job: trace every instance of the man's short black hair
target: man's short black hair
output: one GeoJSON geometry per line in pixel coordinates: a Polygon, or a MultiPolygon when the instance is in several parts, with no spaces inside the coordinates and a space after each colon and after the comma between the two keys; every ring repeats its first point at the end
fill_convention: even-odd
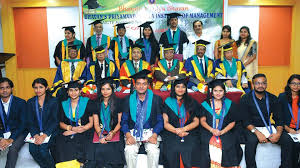
{"type": "Polygon", "coordinates": [[[266,79],[266,75],[261,73],[257,73],[259,74],[255,74],[252,78],[252,83],[256,78],[263,77],[266,79]]]}
{"type": "Polygon", "coordinates": [[[9,82],[8,83],[12,89],[14,86],[13,82],[8,78],[4,77],[3,77],[1,78],[0,79],[0,84],[5,82],[9,82]]]}

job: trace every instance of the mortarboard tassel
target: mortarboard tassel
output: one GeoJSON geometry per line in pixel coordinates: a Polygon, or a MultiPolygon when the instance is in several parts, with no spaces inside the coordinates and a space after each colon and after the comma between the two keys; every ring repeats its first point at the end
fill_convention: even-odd
{"type": "Polygon", "coordinates": [[[91,29],[90,36],[93,36],[94,34],[94,26],[92,24],[91,29]]]}
{"type": "Polygon", "coordinates": [[[129,51],[129,60],[132,60],[132,48],[130,46],[129,51]]]}
{"type": "Polygon", "coordinates": [[[221,51],[221,61],[224,61],[224,48],[222,46],[221,51]]]}
{"type": "Polygon", "coordinates": [[[114,37],[118,36],[116,34],[116,25],[114,25],[114,37]]]}
{"type": "Polygon", "coordinates": [[[160,59],[163,59],[163,48],[161,43],[160,46],[160,59]]]}

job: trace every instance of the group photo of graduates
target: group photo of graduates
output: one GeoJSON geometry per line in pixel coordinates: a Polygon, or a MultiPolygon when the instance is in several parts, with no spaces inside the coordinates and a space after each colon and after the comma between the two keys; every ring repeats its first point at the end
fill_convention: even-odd
{"type": "Polygon", "coordinates": [[[89,24],[93,32],[85,43],[75,38],[75,26],[67,25],[63,27],[62,40],[55,47],[53,58],[57,67],[53,81],[47,81],[45,77],[37,77],[32,82],[32,92],[34,96],[27,100],[15,96],[13,92],[15,87],[13,79],[0,77],[0,157],[7,156],[5,168],[15,168],[21,148],[28,142],[29,152],[36,163],[42,168],[156,168],[162,166],[166,168],[239,168],[243,157],[247,168],[257,168],[256,155],[258,145],[273,144],[281,148],[280,168],[300,168],[300,73],[289,75],[288,81],[281,81],[285,86],[279,96],[266,90],[272,84],[265,73],[258,73],[257,62],[258,44],[252,37],[248,26],[239,27],[239,39],[232,39],[231,25],[224,25],[217,41],[212,41],[203,34],[203,23],[201,19],[195,19],[192,24],[193,36],[188,36],[178,25],[178,21],[182,18],[180,13],[167,13],[165,22],[169,28],[157,39],[151,25],[156,20],[150,20],[140,24],[135,33],[140,34],[140,38],[134,41],[127,36],[127,22],[117,23],[112,28],[117,34],[103,34],[105,19],[94,20],[89,24]],[[139,154],[145,154],[148,160],[142,167],[136,166],[139,154]],[[229,98],[229,94],[236,96],[238,101],[229,98]]]}

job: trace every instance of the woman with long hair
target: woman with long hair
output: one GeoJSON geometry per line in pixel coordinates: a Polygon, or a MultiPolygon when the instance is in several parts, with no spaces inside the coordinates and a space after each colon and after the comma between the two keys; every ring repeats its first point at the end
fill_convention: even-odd
{"type": "Polygon", "coordinates": [[[195,100],[188,96],[187,89],[187,78],[175,80],[172,86],[171,92],[169,97],[165,100],[165,104],[163,110],[164,127],[166,130],[163,134],[163,150],[162,150],[164,166],[166,168],[179,168],[183,166],[186,167],[199,166],[200,162],[201,155],[199,156],[198,146],[201,144],[198,138],[198,131],[197,127],[199,126],[199,104],[195,100]],[[182,161],[183,165],[180,164],[182,161]]]}
{"type": "Polygon", "coordinates": [[[58,108],[58,103],[57,99],[52,97],[50,93],[47,81],[43,78],[38,78],[33,81],[32,85],[33,91],[34,89],[35,96],[31,98],[27,101],[27,119],[28,127],[31,137],[34,138],[34,143],[29,143],[29,151],[34,159],[38,164],[42,168],[54,168],[55,164],[53,158],[50,153],[50,148],[53,144],[53,140],[57,134],[58,120],[57,116],[58,108]]]}
{"type": "Polygon", "coordinates": [[[209,84],[209,89],[212,89],[211,97],[208,93],[208,99],[202,103],[200,111],[201,111],[200,124],[201,122],[200,133],[200,143],[201,141],[200,149],[201,167],[205,167],[207,168],[211,167],[216,168],[226,167],[235,168],[239,167],[240,162],[242,158],[242,150],[238,141],[238,136],[236,136],[234,130],[236,121],[238,121],[239,112],[237,105],[230,100],[225,97],[225,86],[222,80],[215,80],[209,84]]]}
{"type": "Polygon", "coordinates": [[[228,25],[224,25],[226,26],[223,26],[221,35],[220,39],[215,42],[214,55],[215,60],[220,59],[222,56],[222,49],[226,44],[231,43],[231,47],[233,48],[233,57],[236,58],[237,58],[237,47],[236,43],[234,39],[232,39],[231,32],[231,27],[228,25]]]}
{"type": "Polygon", "coordinates": [[[155,37],[154,34],[153,30],[150,24],[154,22],[150,21],[152,22],[147,21],[138,27],[143,28],[143,37],[140,37],[135,43],[139,44],[145,47],[143,49],[143,54],[142,59],[145,61],[149,62],[153,69],[153,66],[158,59],[159,61],[159,46],[158,42],[155,37]]]}
{"type": "MultiPolygon", "coordinates": [[[[294,135],[300,135],[300,99],[299,101],[300,93],[300,75],[298,74],[294,74],[289,77],[289,78],[284,92],[279,95],[279,102],[281,103],[284,121],[284,128],[285,132],[294,135]]],[[[299,156],[300,152],[300,143],[298,142],[294,142],[292,148],[291,146],[291,151],[289,151],[292,155],[291,162],[292,160],[292,167],[295,168],[300,166],[299,156]]],[[[291,137],[288,141],[293,142],[292,138],[291,137]]]]}
{"type": "Polygon", "coordinates": [[[124,148],[124,138],[120,131],[121,126],[120,125],[122,113],[121,105],[122,105],[121,99],[117,98],[114,93],[115,82],[113,77],[109,77],[101,80],[97,84],[98,99],[96,100],[97,108],[93,115],[94,123],[94,127],[95,131],[93,141],[94,143],[91,150],[95,151],[90,156],[91,164],[87,167],[100,168],[108,167],[111,168],[123,168],[125,163],[124,148]]]}
{"type": "Polygon", "coordinates": [[[248,78],[252,78],[253,76],[253,75],[257,74],[257,50],[257,43],[256,41],[252,39],[249,27],[245,26],[241,27],[239,32],[240,32],[239,38],[236,42],[238,49],[237,48],[238,54],[238,59],[240,59],[244,65],[246,69],[248,78]]]}
{"type": "Polygon", "coordinates": [[[66,166],[73,165],[77,165],[73,167],[81,166],[85,163],[86,159],[87,153],[86,149],[92,141],[93,132],[91,128],[93,127],[93,117],[92,115],[96,108],[95,102],[87,98],[80,95],[80,91],[81,87],[78,81],[69,82],[67,88],[68,98],[59,104],[59,118],[60,132],[56,139],[56,148],[55,146],[56,154],[56,161],[59,163],[55,165],[58,168],[62,168],[66,166]]]}

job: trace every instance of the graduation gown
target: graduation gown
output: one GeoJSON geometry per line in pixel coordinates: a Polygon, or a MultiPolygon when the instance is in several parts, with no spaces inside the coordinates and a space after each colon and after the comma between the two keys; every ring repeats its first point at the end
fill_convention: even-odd
{"type": "MultiPolygon", "coordinates": [[[[80,162],[84,162],[86,160],[87,154],[89,151],[86,150],[88,145],[92,144],[93,133],[93,129],[88,130],[82,133],[78,133],[73,135],[72,139],[72,135],[66,136],[62,134],[67,130],[64,130],[60,129],[60,132],[56,138],[56,145],[55,149],[57,158],[57,162],[61,162],[70,161],[76,159],[80,162]]],[[[85,97],[80,97],[79,112],[79,118],[77,118],[81,120],[81,125],[85,125],[90,122],[89,121],[89,117],[91,117],[93,113],[96,109],[94,108],[96,107],[95,102],[85,97]]],[[[76,126],[76,124],[75,120],[70,120],[69,117],[69,103],[70,99],[69,99],[59,104],[59,118],[60,122],[62,122],[68,125],[76,126]]]]}
{"type": "MultiPolygon", "coordinates": [[[[56,62],[55,56],[56,57],[58,57],[60,61],[64,60],[65,59],[70,59],[67,56],[68,48],[67,50],[68,43],[66,39],[65,39],[61,41],[56,45],[56,46],[53,57],[54,57],[55,65],[58,66],[60,65],[56,62]]],[[[72,43],[74,44],[72,45],[79,45],[77,46],[78,54],[77,59],[82,59],[86,58],[86,53],[84,44],[79,40],[75,39],[72,43]]]]}
{"type": "MultiPolygon", "coordinates": [[[[91,81],[97,81],[99,77],[99,81],[101,79],[100,68],[100,66],[98,60],[94,61],[90,63],[89,67],[88,76],[87,74],[87,79],[89,79],[89,81],[87,81],[87,83],[91,81]]],[[[115,63],[107,58],[105,58],[105,78],[108,77],[114,77],[119,78],[119,72],[117,68],[115,63]]]]}
{"type": "Polygon", "coordinates": [[[121,45],[119,40],[119,36],[112,38],[110,45],[110,50],[113,52],[111,53],[113,58],[112,58],[115,62],[117,66],[117,67],[119,70],[121,66],[125,60],[129,59],[129,47],[133,45],[133,41],[132,40],[127,38],[127,36],[124,36],[125,41],[127,49],[127,52],[125,53],[123,53],[121,49],[121,45]]]}
{"type": "Polygon", "coordinates": [[[193,78],[197,79],[199,82],[193,81],[194,80],[189,80],[188,84],[188,88],[192,88],[190,87],[195,86],[200,90],[205,86],[200,82],[205,82],[207,78],[214,78],[215,71],[214,68],[214,61],[206,56],[207,55],[204,55],[205,65],[205,73],[203,73],[198,57],[199,56],[194,55],[193,56],[187,59],[184,66],[186,70],[188,75],[193,78]]]}
{"type": "MultiPolygon", "coordinates": [[[[95,48],[97,48],[98,47],[97,42],[96,35],[92,35],[94,36],[90,36],[87,40],[86,47],[86,53],[87,57],[89,57],[91,61],[96,61],[96,57],[95,48]]],[[[104,34],[102,34],[101,43],[99,46],[102,45],[107,49],[110,47],[110,43],[111,39],[110,37],[104,34]]]]}
{"type": "MultiPolygon", "coordinates": [[[[126,87],[130,82],[130,78],[128,78],[138,72],[142,71],[142,70],[146,69],[150,71],[151,71],[151,67],[149,63],[140,59],[139,64],[139,68],[137,72],[135,69],[133,63],[134,62],[130,60],[126,60],[122,65],[120,71],[120,81],[123,87],[126,87]]],[[[151,72],[148,76],[148,77],[152,79],[152,74],[151,72]]]]}
{"type": "MultiPolygon", "coordinates": [[[[226,167],[239,166],[242,156],[243,153],[238,140],[238,136],[237,136],[235,131],[235,127],[231,129],[231,130],[224,134],[219,137],[221,139],[222,145],[222,161],[221,165],[222,167],[226,167]]],[[[204,127],[200,126],[200,132],[201,130],[200,139],[201,144],[200,147],[201,152],[200,154],[201,162],[201,166],[199,167],[204,167],[209,168],[210,166],[209,142],[213,134],[206,129],[204,127]]],[[[222,127],[221,129],[223,129],[232,122],[238,121],[240,120],[239,113],[240,112],[238,107],[235,103],[231,102],[227,115],[225,115],[222,127]]],[[[204,101],[201,105],[200,111],[201,113],[201,117],[206,117],[206,121],[209,126],[213,127],[213,115],[205,108],[204,103],[204,101]]],[[[206,101],[205,102],[209,105],[207,106],[211,106],[210,102],[206,101]]],[[[229,105],[227,103],[226,107],[227,109],[229,105]]]]}
{"type": "Polygon", "coordinates": [[[163,44],[163,45],[175,43],[176,45],[173,46],[176,54],[183,54],[183,44],[185,43],[189,43],[189,41],[187,37],[186,33],[178,28],[177,29],[173,39],[169,28],[164,34],[163,32],[159,40],[159,44],[163,44]]]}
{"type": "Polygon", "coordinates": [[[159,58],[159,51],[160,51],[158,42],[155,39],[155,42],[153,41],[146,40],[145,38],[141,38],[135,41],[136,44],[140,44],[145,47],[142,50],[142,59],[145,61],[149,62],[151,66],[152,65],[155,64],[157,58],[158,60],[159,58]],[[148,54],[150,50],[151,48],[151,53],[149,56],[148,54]]]}
{"type": "MultiPolygon", "coordinates": [[[[89,152],[89,156],[88,160],[97,160],[97,163],[101,163],[101,165],[114,164],[125,164],[124,147],[125,147],[124,140],[124,136],[120,131],[120,141],[118,142],[110,142],[106,144],[96,143],[93,144],[92,147],[89,151],[94,151],[94,155],[90,155],[93,152],[89,152]]],[[[110,120],[110,130],[112,131],[116,126],[118,122],[118,114],[122,112],[122,108],[121,103],[122,105],[122,100],[114,96],[113,99],[113,106],[110,106],[111,111],[110,120]]],[[[101,104],[99,99],[97,99],[96,104],[97,110],[93,113],[97,115],[99,120],[99,124],[103,124],[103,120],[102,122],[101,116],[103,113],[100,108],[101,104]]],[[[105,131],[109,132],[108,130],[105,131]]]]}
{"type": "MultiPolygon", "coordinates": [[[[180,168],[180,155],[182,160],[185,167],[199,166],[201,157],[200,152],[200,147],[199,132],[198,128],[194,128],[193,130],[189,131],[189,135],[184,137],[184,142],[181,142],[181,137],[173,133],[166,130],[162,133],[163,143],[163,149],[162,151],[164,163],[163,163],[165,168],[180,168]]],[[[168,97],[165,102],[163,109],[163,113],[167,114],[168,116],[169,123],[176,128],[180,128],[180,124],[178,115],[178,111],[176,107],[176,99],[174,98],[168,97]]],[[[187,118],[184,126],[188,125],[193,122],[193,119],[200,116],[199,110],[199,104],[193,99],[189,99],[191,100],[190,107],[186,112],[187,118]]],[[[180,107],[184,106],[184,103],[180,107]]]]}
{"type": "Polygon", "coordinates": [[[157,62],[159,63],[154,67],[154,77],[156,82],[155,85],[155,89],[159,89],[164,85],[166,85],[168,89],[169,88],[171,87],[171,83],[169,82],[164,82],[164,81],[168,76],[172,76],[185,77],[186,75],[186,71],[183,63],[176,59],[173,59],[172,67],[169,69],[167,66],[167,62],[165,58],[157,62]]]}

